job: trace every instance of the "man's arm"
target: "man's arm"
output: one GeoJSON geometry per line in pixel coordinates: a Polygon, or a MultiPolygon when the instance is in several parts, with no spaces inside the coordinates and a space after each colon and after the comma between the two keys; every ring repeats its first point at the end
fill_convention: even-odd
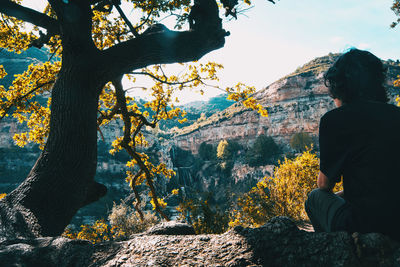
{"type": "MultiPolygon", "coordinates": [[[[317,187],[321,189],[329,192],[333,192],[332,191],[336,183],[335,182],[331,182],[325,174],[320,171],[319,174],[317,181],[317,187]]],[[[335,193],[338,196],[344,198],[344,191],[342,190],[335,193]]]]}
{"type": "Polygon", "coordinates": [[[317,184],[318,188],[319,188],[326,191],[331,192],[334,187],[336,183],[329,180],[327,176],[323,173],[320,170],[319,175],[317,180],[317,184]]]}

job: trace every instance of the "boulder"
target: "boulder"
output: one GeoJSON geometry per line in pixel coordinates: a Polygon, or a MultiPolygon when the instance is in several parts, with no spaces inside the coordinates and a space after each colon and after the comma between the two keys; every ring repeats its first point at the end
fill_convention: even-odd
{"type": "Polygon", "coordinates": [[[195,233],[194,227],[186,223],[175,221],[169,221],[167,222],[163,222],[156,225],[152,227],[146,231],[146,234],[151,235],[194,235],[195,233]]]}

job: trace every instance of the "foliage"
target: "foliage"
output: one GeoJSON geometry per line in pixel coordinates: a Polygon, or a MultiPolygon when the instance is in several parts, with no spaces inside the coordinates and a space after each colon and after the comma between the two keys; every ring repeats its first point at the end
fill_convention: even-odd
{"type": "MultiPolygon", "coordinates": [[[[393,84],[394,84],[395,87],[400,87],[400,75],[397,76],[397,80],[395,80],[393,84]]],[[[395,99],[395,100],[397,104],[397,106],[400,106],[400,96],[397,96],[395,99]]]]}
{"type": "Polygon", "coordinates": [[[144,212],[144,220],[141,220],[137,212],[125,203],[123,202],[118,205],[114,203],[113,207],[108,217],[108,221],[109,221],[114,230],[115,235],[120,238],[127,238],[133,234],[143,232],[158,223],[159,219],[155,215],[154,213],[148,212],[144,212]]]}
{"type": "Polygon", "coordinates": [[[108,217],[109,224],[103,219],[97,220],[92,224],[81,225],[81,230],[78,232],[74,231],[70,228],[66,228],[62,236],[72,239],[80,239],[87,240],[93,243],[97,243],[115,240],[124,240],[128,238],[133,234],[143,232],[152,226],[156,224],[159,220],[153,213],[147,212],[144,213],[144,219],[142,220],[137,212],[123,202],[117,206],[114,202],[113,207],[108,217]]]}
{"type": "Polygon", "coordinates": [[[222,160],[225,159],[229,159],[233,156],[232,155],[228,148],[228,141],[226,140],[221,140],[218,145],[217,148],[217,158],[222,160]]]}
{"type": "MultiPolygon", "coordinates": [[[[304,221],[308,219],[304,209],[304,204],[309,192],[316,188],[316,182],[319,172],[319,161],[315,153],[309,149],[293,159],[286,159],[276,167],[274,171],[273,177],[264,177],[255,187],[238,199],[238,208],[232,211],[230,226],[241,225],[256,227],[264,224],[271,218],[275,216],[286,216],[290,217],[296,221],[304,221]]],[[[334,192],[342,190],[342,183],[335,185],[334,192]]]]}
{"type": "Polygon", "coordinates": [[[248,149],[246,153],[245,158],[246,163],[252,166],[259,166],[274,162],[275,157],[280,154],[280,149],[273,139],[274,138],[264,135],[259,135],[256,139],[252,147],[248,149]]]}
{"type": "Polygon", "coordinates": [[[95,221],[92,225],[81,225],[81,231],[75,232],[69,228],[66,229],[62,235],[67,238],[74,239],[80,239],[87,240],[93,243],[97,243],[114,240],[117,236],[116,237],[115,229],[110,227],[103,219],[95,221]]]}
{"type": "Polygon", "coordinates": [[[250,108],[254,110],[257,110],[261,116],[265,117],[269,116],[267,110],[252,97],[250,96],[256,91],[254,87],[244,85],[243,83],[239,83],[234,86],[236,87],[228,88],[226,90],[228,94],[229,94],[227,98],[228,100],[232,100],[236,101],[243,100],[243,105],[248,108],[250,108]]]}
{"type": "Polygon", "coordinates": [[[306,150],[307,150],[307,148],[312,146],[313,141],[311,137],[308,133],[304,132],[300,132],[293,135],[290,140],[290,145],[295,151],[302,152],[306,150]]]}
{"type": "Polygon", "coordinates": [[[395,14],[397,18],[397,20],[391,24],[392,29],[393,28],[397,26],[400,22],[400,0],[394,0],[391,8],[392,10],[395,14]]]}
{"type": "Polygon", "coordinates": [[[208,199],[204,200],[205,201],[190,199],[184,199],[177,208],[177,210],[180,214],[179,219],[188,223],[192,224],[195,230],[196,234],[219,234],[225,232],[228,228],[229,216],[227,212],[223,212],[217,208],[211,208],[208,199]]]}
{"type": "Polygon", "coordinates": [[[234,227],[240,225],[247,227],[258,227],[264,224],[273,217],[275,216],[273,209],[273,203],[270,199],[266,181],[264,180],[257,183],[257,186],[253,188],[242,196],[237,199],[237,208],[231,210],[230,215],[230,219],[229,226],[234,227]]]}
{"type": "Polygon", "coordinates": [[[237,153],[241,148],[240,144],[234,141],[230,140],[221,140],[217,148],[217,157],[219,160],[219,162],[218,166],[220,171],[225,175],[229,177],[231,173],[231,171],[234,165],[234,158],[236,157],[237,153]]]}
{"type": "Polygon", "coordinates": [[[214,160],[216,157],[216,153],[217,155],[216,149],[212,144],[208,144],[205,142],[204,142],[200,144],[198,151],[200,158],[204,160],[214,160]]]}
{"type": "Polygon", "coordinates": [[[217,147],[217,158],[221,160],[231,160],[237,153],[239,149],[240,151],[241,146],[237,142],[230,140],[225,140],[225,139],[220,141],[217,147]]]}

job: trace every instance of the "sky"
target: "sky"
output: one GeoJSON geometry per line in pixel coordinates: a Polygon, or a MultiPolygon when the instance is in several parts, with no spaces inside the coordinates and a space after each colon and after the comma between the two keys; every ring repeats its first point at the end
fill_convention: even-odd
{"type": "MultiPolygon", "coordinates": [[[[201,60],[203,62],[212,61],[224,64],[224,70],[219,73],[221,87],[232,86],[239,82],[254,86],[259,90],[267,86],[282,77],[292,72],[298,67],[317,57],[333,53],[343,52],[353,47],[370,51],[377,56],[383,59],[400,59],[399,28],[391,29],[390,25],[396,18],[394,14],[390,9],[393,0],[304,0],[300,1],[290,0],[277,0],[275,5],[266,0],[253,0],[254,7],[247,11],[244,15],[240,15],[237,20],[232,20],[224,23],[224,28],[232,34],[226,38],[225,46],[204,56],[201,60]]],[[[212,88],[206,88],[203,96],[197,93],[190,92],[179,94],[180,104],[198,100],[206,100],[223,92],[212,88]]],[[[147,94],[138,89],[128,91],[132,94],[142,97],[147,94]]],[[[40,7],[39,0],[29,0],[30,5],[40,7]]],[[[123,85],[127,88],[134,86],[125,81],[123,85]]]]}

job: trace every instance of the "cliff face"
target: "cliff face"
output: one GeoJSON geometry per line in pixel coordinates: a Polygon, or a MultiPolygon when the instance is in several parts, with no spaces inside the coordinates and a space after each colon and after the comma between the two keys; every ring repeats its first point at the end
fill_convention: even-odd
{"type": "MultiPolygon", "coordinates": [[[[267,118],[261,116],[256,112],[242,107],[237,103],[223,111],[212,116],[206,120],[184,128],[174,136],[172,142],[179,147],[197,153],[199,145],[203,142],[216,144],[223,139],[231,139],[244,144],[252,143],[258,135],[265,134],[274,138],[277,143],[281,144],[284,152],[290,150],[289,141],[294,134],[301,132],[310,133],[316,144],[320,117],[325,113],[336,107],[328,94],[328,90],[323,81],[323,74],[335,60],[338,55],[331,55],[315,59],[297,70],[293,73],[273,83],[254,95],[258,102],[268,109],[269,114],[267,118]]],[[[400,67],[392,61],[386,62],[388,68],[388,76],[387,85],[390,95],[398,94],[398,89],[393,88],[393,81],[400,72],[400,67]]]]}

